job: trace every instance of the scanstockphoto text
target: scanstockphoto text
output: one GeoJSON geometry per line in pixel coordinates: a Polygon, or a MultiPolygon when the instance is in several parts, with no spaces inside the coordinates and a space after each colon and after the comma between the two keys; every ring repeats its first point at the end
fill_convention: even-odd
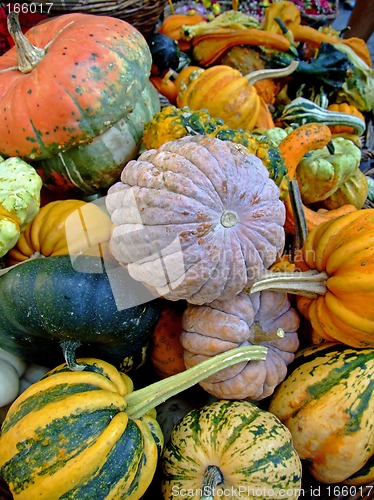
{"type": "Polygon", "coordinates": [[[202,488],[194,489],[181,488],[175,484],[171,489],[174,498],[201,498],[203,495],[212,499],[225,498],[231,499],[236,498],[279,498],[277,499],[319,497],[324,500],[330,497],[352,497],[357,495],[361,498],[368,498],[374,491],[374,486],[332,485],[323,485],[309,486],[305,488],[292,488],[286,489],[280,488],[244,486],[232,487],[228,487],[218,486],[214,488],[207,486],[202,488]]]}

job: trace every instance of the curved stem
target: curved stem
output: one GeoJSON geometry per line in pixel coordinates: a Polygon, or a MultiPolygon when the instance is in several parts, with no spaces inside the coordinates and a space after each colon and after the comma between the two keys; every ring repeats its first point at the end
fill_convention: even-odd
{"type": "Polygon", "coordinates": [[[70,370],[75,371],[83,371],[86,367],[86,365],[77,363],[76,358],[76,349],[81,345],[81,341],[71,341],[62,341],[60,344],[62,348],[65,361],[70,370]]]}
{"type": "Polygon", "coordinates": [[[253,85],[257,82],[269,78],[279,78],[287,76],[291,74],[295,71],[298,66],[298,61],[294,60],[287,66],[283,68],[275,69],[263,69],[257,70],[244,76],[247,78],[249,85],[253,85]]]}
{"type": "Polygon", "coordinates": [[[301,196],[298,183],[296,180],[291,180],[289,184],[289,193],[292,210],[295,223],[295,232],[293,240],[291,253],[291,257],[290,261],[294,262],[296,254],[303,246],[308,235],[308,230],[301,196]]]}
{"type": "Polygon", "coordinates": [[[272,291],[279,291],[312,298],[316,298],[320,295],[325,295],[327,291],[326,283],[329,276],[326,272],[319,272],[316,270],[309,270],[311,271],[297,272],[278,272],[274,272],[267,274],[260,280],[255,283],[251,288],[249,293],[253,293],[265,290],[272,291]]]}
{"type": "Polygon", "coordinates": [[[267,349],[262,346],[246,346],[236,348],[214,356],[180,373],[154,383],[148,386],[131,393],[126,396],[127,406],[126,412],[130,418],[135,419],[140,417],[169,398],[189,388],[221,370],[238,363],[253,360],[266,360],[267,349]]]}
{"type": "Polygon", "coordinates": [[[218,466],[213,465],[209,465],[206,469],[203,478],[201,499],[208,500],[214,500],[215,496],[215,490],[218,485],[223,483],[223,476],[221,471],[218,466]]]}
{"type": "Polygon", "coordinates": [[[27,73],[31,72],[45,55],[45,50],[34,46],[22,32],[17,13],[13,12],[10,12],[7,19],[7,24],[8,30],[15,44],[17,52],[18,68],[21,73],[27,73]]]}

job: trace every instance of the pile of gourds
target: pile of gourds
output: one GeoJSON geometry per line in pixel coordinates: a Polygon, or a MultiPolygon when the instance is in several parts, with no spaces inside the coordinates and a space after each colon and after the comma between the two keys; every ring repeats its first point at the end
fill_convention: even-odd
{"type": "Polygon", "coordinates": [[[374,338],[374,211],[367,207],[370,183],[360,168],[373,75],[368,70],[367,45],[301,25],[297,12],[284,0],[268,7],[264,25],[234,10],[209,22],[198,15],[171,14],[148,41],[126,22],[104,16],[68,14],[48,20],[21,35],[16,15],[9,15],[9,28],[16,45],[0,58],[0,154],[0,204],[0,406],[0,477],[6,481],[15,499],[140,498],[149,493],[157,497],[216,498],[224,496],[267,499],[288,494],[289,499],[301,496],[305,469],[321,484],[343,484],[359,488],[373,482],[374,338]],[[328,103],[312,99],[313,90],[302,84],[298,97],[292,95],[295,83],[308,65],[339,56],[347,66],[339,93],[330,81],[328,103]],[[367,78],[367,86],[353,88],[352,70],[358,82],[367,78]],[[160,97],[166,84],[170,101],[162,106],[160,97]],[[180,64],[182,51],[192,59],[182,68],[180,64]]]}

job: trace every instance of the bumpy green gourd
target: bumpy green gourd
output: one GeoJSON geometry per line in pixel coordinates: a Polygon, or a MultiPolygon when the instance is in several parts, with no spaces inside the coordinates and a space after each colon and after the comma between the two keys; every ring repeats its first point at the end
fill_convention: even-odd
{"type": "Polygon", "coordinates": [[[222,119],[212,117],[206,110],[202,110],[192,111],[189,107],[178,108],[173,106],[169,106],[154,115],[153,119],[147,124],[142,138],[143,148],[150,149],[157,149],[166,142],[180,138],[189,135],[195,135],[199,134],[217,138],[223,140],[228,140],[244,146],[253,154],[261,160],[268,170],[270,178],[279,186],[287,171],[284,161],[279,152],[277,145],[273,143],[270,139],[262,135],[256,135],[246,130],[232,129],[223,123],[222,119]]]}

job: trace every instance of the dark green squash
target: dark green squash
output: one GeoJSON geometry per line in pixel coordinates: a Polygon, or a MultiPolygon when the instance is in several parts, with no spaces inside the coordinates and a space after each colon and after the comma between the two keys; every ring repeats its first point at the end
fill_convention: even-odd
{"type": "Polygon", "coordinates": [[[0,277],[0,346],[10,352],[32,362],[47,366],[51,366],[64,360],[61,342],[75,342],[81,344],[77,351],[78,356],[96,356],[118,365],[125,358],[139,353],[147,345],[159,316],[159,302],[141,285],[130,278],[127,272],[116,264],[106,261],[104,267],[101,258],[81,255],[72,262],[70,256],[59,256],[30,260],[16,266],[0,277]]]}
{"type": "Polygon", "coordinates": [[[180,50],[177,41],[164,34],[155,32],[146,39],[152,56],[153,72],[157,71],[162,74],[165,70],[172,69],[176,70],[179,66],[179,60],[180,50]]]}

